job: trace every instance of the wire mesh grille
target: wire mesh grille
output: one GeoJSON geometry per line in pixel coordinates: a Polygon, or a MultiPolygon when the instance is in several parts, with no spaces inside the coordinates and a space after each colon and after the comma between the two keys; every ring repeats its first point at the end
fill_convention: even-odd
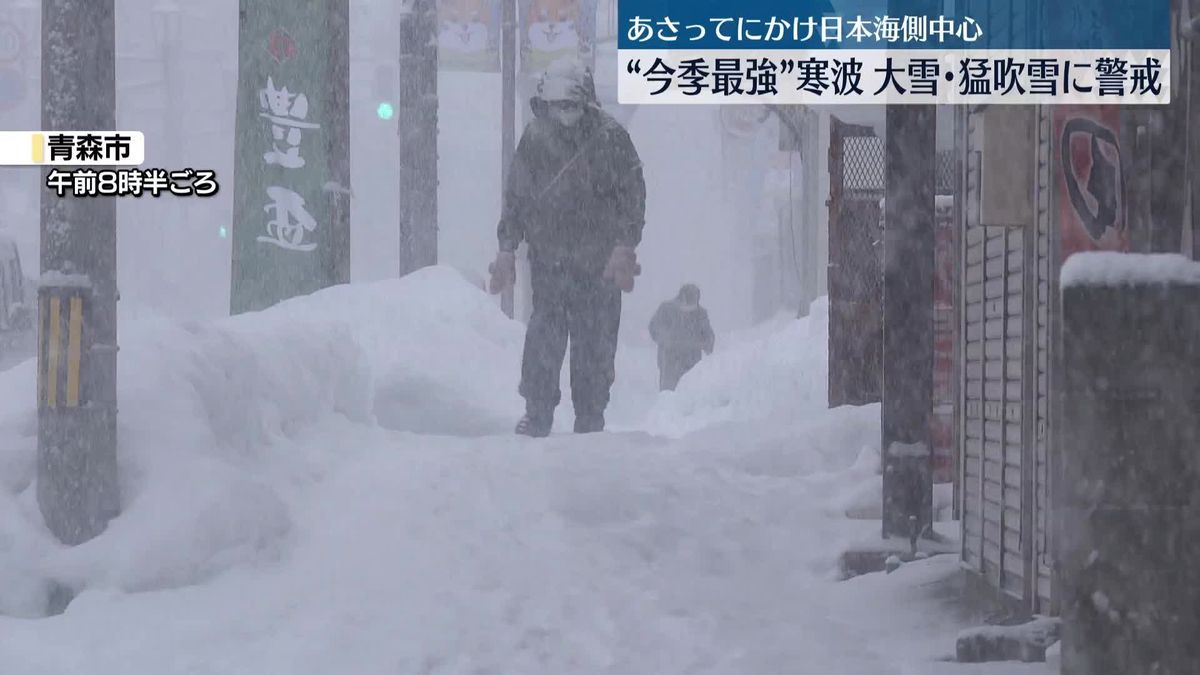
{"type": "Polygon", "coordinates": [[[850,136],[843,140],[843,189],[847,197],[856,198],[872,198],[877,199],[883,196],[885,185],[885,147],[882,139],[876,136],[850,136]]]}
{"type": "Polygon", "coordinates": [[[935,193],[941,195],[950,195],[954,194],[956,179],[956,167],[955,154],[953,150],[938,151],[936,158],[935,179],[935,193]]]}
{"type": "MultiPolygon", "coordinates": [[[[884,197],[885,187],[885,145],[882,138],[874,136],[850,136],[843,140],[843,189],[846,197],[861,199],[878,199],[884,197]]],[[[956,171],[955,153],[951,150],[937,151],[935,162],[935,193],[941,195],[954,194],[956,171]]]]}

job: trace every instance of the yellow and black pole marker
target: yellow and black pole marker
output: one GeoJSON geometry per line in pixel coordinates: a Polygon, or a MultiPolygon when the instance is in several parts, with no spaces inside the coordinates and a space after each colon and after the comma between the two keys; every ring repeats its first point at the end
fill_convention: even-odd
{"type": "Polygon", "coordinates": [[[78,408],[81,404],[81,370],[84,351],[84,310],[85,296],[81,289],[63,288],[44,288],[39,299],[39,408],[53,409],[64,408],[78,408]]]}
{"type": "Polygon", "coordinates": [[[38,295],[38,399],[40,468],[45,480],[39,482],[39,500],[48,524],[64,543],[78,544],[99,534],[118,510],[115,446],[115,401],[108,395],[115,365],[115,353],[97,340],[103,320],[96,316],[96,296],[87,277],[81,276],[61,285],[41,285],[38,295]]]}

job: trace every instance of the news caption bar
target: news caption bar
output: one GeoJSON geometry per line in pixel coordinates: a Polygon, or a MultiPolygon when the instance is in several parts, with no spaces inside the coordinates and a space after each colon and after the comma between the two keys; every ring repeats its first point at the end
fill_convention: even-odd
{"type": "Polygon", "coordinates": [[[0,165],[20,166],[25,165],[110,166],[137,166],[145,162],[145,140],[143,132],[129,131],[4,131],[0,133],[0,165]]]}
{"type": "Polygon", "coordinates": [[[927,13],[921,0],[856,3],[853,15],[807,12],[815,4],[781,0],[620,0],[618,7],[618,101],[623,104],[989,104],[1104,104],[1161,105],[1171,102],[1171,0],[1030,0],[1026,15],[996,15],[980,0],[960,0],[953,15],[927,13]]]}
{"type": "Polygon", "coordinates": [[[45,187],[60,197],[159,197],[169,195],[179,197],[206,197],[214,195],[220,190],[215,170],[187,168],[176,170],[157,168],[138,169],[145,161],[145,140],[143,132],[131,131],[2,131],[0,135],[0,165],[17,166],[50,166],[45,176],[45,187]]]}

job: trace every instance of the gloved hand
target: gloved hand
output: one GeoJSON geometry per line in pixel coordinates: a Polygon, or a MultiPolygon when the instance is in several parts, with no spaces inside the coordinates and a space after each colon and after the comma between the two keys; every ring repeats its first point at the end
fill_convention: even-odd
{"type": "Polygon", "coordinates": [[[629,293],[634,289],[635,277],[641,273],[641,266],[637,263],[635,249],[630,246],[615,246],[603,274],[604,278],[611,280],[623,291],[629,293]]]}
{"type": "Polygon", "coordinates": [[[516,275],[515,252],[501,251],[497,253],[495,261],[488,266],[491,277],[489,283],[489,291],[493,294],[498,294],[515,286],[516,275]]]}

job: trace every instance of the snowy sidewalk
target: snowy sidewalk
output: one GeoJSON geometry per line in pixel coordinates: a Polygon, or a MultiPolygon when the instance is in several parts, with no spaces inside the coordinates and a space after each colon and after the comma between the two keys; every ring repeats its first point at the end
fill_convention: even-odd
{"type": "MultiPolygon", "coordinates": [[[[36,621],[0,620],[0,670],[21,673],[381,673],[458,672],[521,673],[931,673],[951,650],[959,624],[935,595],[956,564],[946,558],[844,583],[832,582],[837,545],[874,524],[844,520],[830,506],[830,496],[862,468],[772,477],[740,468],[746,455],[704,447],[700,438],[671,442],[635,434],[525,441],[502,437],[473,440],[431,439],[376,429],[350,427],[304,439],[300,452],[321,454],[333,443],[361,447],[330,475],[295,490],[290,528],[258,543],[258,560],[198,586],[139,593],[85,592],[62,617],[36,621]]],[[[946,672],[1035,673],[1038,667],[944,665],[946,672]]],[[[267,515],[245,511],[240,516],[253,520],[267,515]]]]}

